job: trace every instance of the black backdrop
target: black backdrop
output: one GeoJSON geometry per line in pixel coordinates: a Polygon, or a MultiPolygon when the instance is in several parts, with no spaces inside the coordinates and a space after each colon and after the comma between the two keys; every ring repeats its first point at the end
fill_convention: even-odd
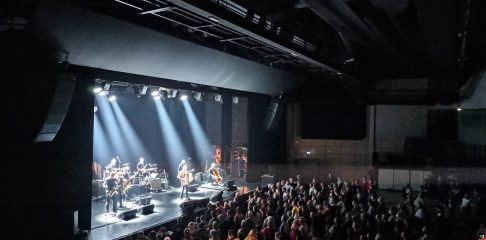
{"type": "Polygon", "coordinates": [[[343,105],[307,102],[302,104],[301,117],[301,130],[302,138],[307,139],[363,139],[366,135],[366,105],[342,104],[343,105]]]}

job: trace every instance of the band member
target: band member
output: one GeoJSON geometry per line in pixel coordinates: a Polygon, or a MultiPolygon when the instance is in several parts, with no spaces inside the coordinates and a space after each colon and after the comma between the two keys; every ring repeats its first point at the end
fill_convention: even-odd
{"type": "Polygon", "coordinates": [[[180,172],[182,170],[183,166],[183,165],[187,165],[187,163],[185,159],[182,159],[178,167],[178,172],[180,172]]]}
{"type": "Polygon", "coordinates": [[[188,199],[189,199],[188,194],[188,186],[191,179],[190,180],[190,175],[188,171],[187,170],[187,164],[182,164],[182,168],[179,172],[177,176],[177,178],[181,181],[181,185],[182,189],[180,198],[182,199],[184,195],[184,191],[185,193],[185,198],[188,199]]]}
{"type": "Polygon", "coordinates": [[[116,173],[112,172],[109,177],[105,179],[104,184],[104,186],[106,190],[106,199],[105,212],[109,212],[110,202],[112,205],[112,210],[115,214],[117,211],[117,206],[116,208],[117,202],[117,182],[116,173]]]}
{"type": "Polygon", "coordinates": [[[145,161],[143,157],[141,157],[140,156],[139,161],[137,164],[137,173],[138,177],[142,177],[145,173],[146,172],[146,168],[147,164],[145,164],[145,161]]]}
{"type": "Polygon", "coordinates": [[[130,168],[127,166],[122,169],[123,170],[121,176],[123,180],[128,180],[126,181],[130,180],[130,168]]]}
{"type": "Polygon", "coordinates": [[[116,158],[112,158],[110,164],[107,165],[105,169],[106,169],[107,172],[111,172],[112,169],[118,168],[118,162],[116,158]]]}
{"type": "Polygon", "coordinates": [[[212,163],[210,168],[209,169],[207,173],[208,177],[208,178],[212,179],[213,184],[220,184],[222,180],[222,178],[220,174],[219,169],[217,168],[215,163],[212,163]]]}
{"type": "Polygon", "coordinates": [[[222,158],[221,151],[218,149],[216,152],[215,156],[215,160],[214,162],[218,165],[222,164],[221,163],[222,158]]]}
{"type": "Polygon", "coordinates": [[[119,177],[118,175],[117,184],[117,189],[119,204],[119,208],[123,208],[123,204],[127,197],[127,193],[129,186],[130,180],[129,167],[124,167],[122,172],[119,177]]]}

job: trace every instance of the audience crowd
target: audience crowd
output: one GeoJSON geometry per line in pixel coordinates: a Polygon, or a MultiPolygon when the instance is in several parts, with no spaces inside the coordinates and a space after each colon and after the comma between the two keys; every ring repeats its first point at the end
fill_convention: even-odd
{"type": "Polygon", "coordinates": [[[258,187],[255,191],[245,194],[236,193],[233,199],[208,204],[204,214],[197,216],[181,216],[171,230],[163,226],[158,232],[152,231],[146,235],[142,232],[137,233],[136,240],[158,239],[169,240],[281,240],[408,240],[455,239],[480,239],[480,234],[486,231],[485,226],[481,224],[485,216],[485,200],[479,188],[461,186],[455,181],[444,183],[431,178],[417,191],[412,190],[409,185],[405,186],[395,203],[387,204],[379,194],[371,180],[365,178],[349,182],[329,175],[325,182],[314,179],[309,183],[305,184],[291,178],[263,187],[258,187]]]}

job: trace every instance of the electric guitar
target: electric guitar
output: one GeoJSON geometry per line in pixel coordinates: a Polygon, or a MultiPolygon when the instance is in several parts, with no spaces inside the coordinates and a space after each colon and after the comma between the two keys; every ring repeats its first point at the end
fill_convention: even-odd
{"type": "Polygon", "coordinates": [[[108,193],[109,197],[112,197],[118,194],[118,188],[116,187],[112,188],[114,189],[108,190],[108,193]]]}
{"type": "Polygon", "coordinates": [[[121,180],[119,179],[115,179],[113,188],[109,189],[107,189],[108,196],[111,197],[112,197],[120,193],[123,189],[123,184],[120,183],[121,180]]]}

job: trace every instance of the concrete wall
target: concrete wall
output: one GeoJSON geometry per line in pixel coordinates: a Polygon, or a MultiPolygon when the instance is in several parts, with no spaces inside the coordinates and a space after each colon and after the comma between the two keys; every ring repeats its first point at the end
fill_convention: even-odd
{"type": "Polygon", "coordinates": [[[427,116],[428,106],[386,105],[378,105],[373,108],[376,112],[376,143],[375,148],[379,158],[379,161],[386,161],[387,158],[393,156],[400,156],[403,152],[405,141],[407,137],[427,137],[427,116]]]}

